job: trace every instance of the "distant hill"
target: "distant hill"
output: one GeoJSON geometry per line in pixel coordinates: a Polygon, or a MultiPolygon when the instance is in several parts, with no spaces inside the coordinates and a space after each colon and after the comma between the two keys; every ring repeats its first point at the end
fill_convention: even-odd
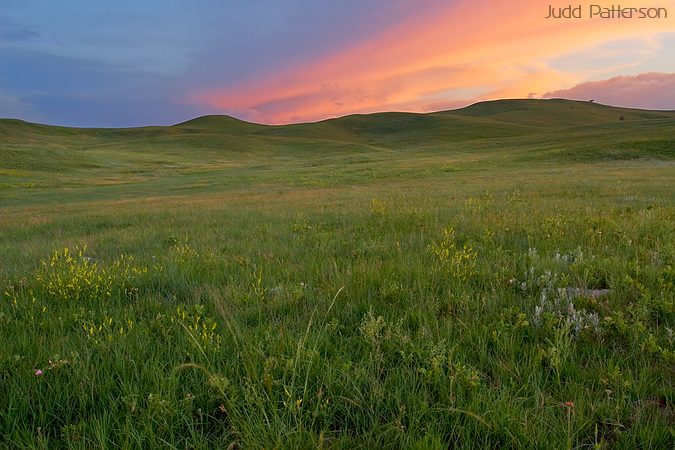
{"type": "Polygon", "coordinates": [[[506,123],[522,125],[531,125],[543,127],[561,128],[602,124],[615,122],[621,119],[629,121],[656,119],[675,119],[675,111],[655,111],[613,107],[596,103],[573,101],[562,99],[551,99],[549,100],[500,100],[477,103],[459,110],[437,113],[441,115],[459,115],[486,118],[506,123]]]}
{"type": "Polygon", "coordinates": [[[460,109],[429,113],[412,113],[392,112],[350,115],[318,122],[274,126],[251,123],[224,115],[209,115],[196,118],[171,126],[161,126],[130,128],[73,128],[35,124],[15,119],[0,119],[0,136],[4,141],[25,138],[40,140],[42,136],[52,139],[79,137],[88,138],[124,138],[160,136],[174,137],[178,134],[213,133],[249,135],[257,135],[263,137],[287,137],[346,140],[383,140],[390,142],[402,137],[421,138],[424,143],[441,138],[459,140],[528,134],[540,132],[545,129],[560,129],[614,123],[666,119],[675,119],[675,111],[657,111],[612,107],[596,103],[557,99],[543,100],[519,99],[480,102],[460,109]]]}
{"type": "Polygon", "coordinates": [[[17,172],[24,175],[24,184],[30,184],[34,174],[67,173],[82,171],[83,178],[97,171],[103,174],[118,174],[117,182],[122,182],[128,174],[153,176],[161,171],[182,170],[211,170],[215,165],[244,166],[254,161],[266,164],[276,157],[276,162],[293,160],[300,165],[312,158],[330,158],[331,164],[340,165],[338,157],[353,155],[368,161],[390,158],[394,151],[400,161],[418,158],[415,151],[442,155],[460,155],[467,160],[505,164],[520,161],[536,162],[587,161],[645,158],[675,159],[675,111],[652,111],[612,107],[594,103],[558,99],[536,100],[527,99],[481,102],[461,109],[424,114],[394,112],[353,115],[311,123],[272,126],[250,123],[226,116],[204,116],[171,126],[110,129],[94,128],[71,128],[34,124],[12,119],[0,119],[0,186],[21,186],[17,172]]]}

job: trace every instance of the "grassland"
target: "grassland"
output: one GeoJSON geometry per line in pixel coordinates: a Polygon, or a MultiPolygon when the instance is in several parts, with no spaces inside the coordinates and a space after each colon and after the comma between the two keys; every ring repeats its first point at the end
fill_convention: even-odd
{"type": "Polygon", "coordinates": [[[212,115],[173,126],[130,129],[68,129],[0,119],[0,445],[9,448],[671,448],[675,438],[675,346],[675,113],[614,108],[581,102],[523,100],[482,103],[460,110],[424,115],[393,113],[346,117],[312,124],[269,127],[212,115]]]}

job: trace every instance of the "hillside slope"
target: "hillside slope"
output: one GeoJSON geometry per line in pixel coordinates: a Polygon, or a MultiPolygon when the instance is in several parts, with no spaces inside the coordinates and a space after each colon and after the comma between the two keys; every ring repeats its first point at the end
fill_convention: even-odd
{"type": "Polygon", "coordinates": [[[479,103],[462,109],[426,114],[396,112],[349,116],[313,123],[273,126],[254,124],[225,116],[205,116],[171,126],[116,129],[84,129],[38,125],[15,120],[0,120],[0,198],[7,202],[39,199],[45,193],[65,199],[92,196],[164,195],[188,190],[245,189],[260,185],[290,187],[359,185],[430,176],[446,176],[449,172],[499,170],[548,164],[593,163],[634,160],[672,161],[675,157],[675,112],[635,110],[567,100],[502,100],[479,103]]]}

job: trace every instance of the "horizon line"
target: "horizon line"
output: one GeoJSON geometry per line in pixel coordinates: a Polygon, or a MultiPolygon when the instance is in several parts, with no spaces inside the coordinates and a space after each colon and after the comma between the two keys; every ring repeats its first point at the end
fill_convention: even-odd
{"type": "Polygon", "coordinates": [[[281,123],[263,123],[245,120],[232,115],[215,113],[199,115],[182,121],[168,124],[153,124],[117,127],[107,126],[74,126],[37,122],[11,117],[0,117],[0,121],[15,121],[27,124],[58,128],[89,130],[95,130],[99,129],[108,130],[138,129],[147,128],[163,128],[179,126],[200,119],[210,117],[219,117],[232,119],[247,124],[268,127],[279,127],[299,125],[314,124],[356,116],[367,116],[381,114],[398,114],[429,115],[441,113],[458,111],[482,104],[499,102],[516,101],[564,101],[578,103],[585,103],[600,106],[621,109],[642,111],[665,112],[675,112],[675,108],[671,109],[653,109],[613,105],[597,102],[593,99],[581,100],[561,97],[541,98],[511,97],[476,101],[460,107],[451,109],[442,109],[431,111],[384,110],[360,113],[352,113],[310,121],[305,121],[281,123]]]}

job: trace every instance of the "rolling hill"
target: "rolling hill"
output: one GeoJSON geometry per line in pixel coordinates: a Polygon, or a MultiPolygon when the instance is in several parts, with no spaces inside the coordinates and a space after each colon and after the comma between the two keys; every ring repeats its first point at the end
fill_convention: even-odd
{"type": "Polygon", "coordinates": [[[209,189],[247,189],[251,186],[270,183],[288,187],[355,185],[438,173],[513,167],[521,165],[647,159],[671,161],[675,158],[675,112],[628,109],[575,101],[557,100],[503,100],[478,103],[462,109],[426,114],[402,113],[382,113],[347,116],[313,123],[272,126],[249,123],[226,116],[205,116],[174,125],[119,129],[80,129],[32,124],[16,120],[0,120],[0,198],[9,203],[40,198],[39,191],[59,192],[63,199],[95,196],[160,195],[202,186],[209,189]]]}

